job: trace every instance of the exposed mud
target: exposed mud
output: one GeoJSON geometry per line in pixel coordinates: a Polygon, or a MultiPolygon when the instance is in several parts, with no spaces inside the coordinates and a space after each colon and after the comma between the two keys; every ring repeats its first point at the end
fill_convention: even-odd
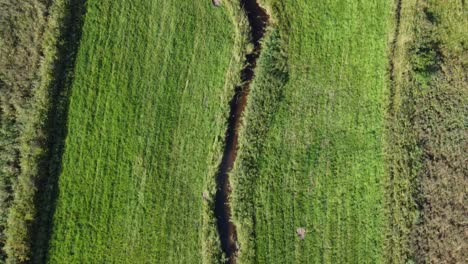
{"type": "Polygon", "coordinates": [[[215,213],[217,220],[217,225],[221,243],[222,250],[227,258],[226,263],[232,264],[236,262],[236,256],[239,249],[237,238],[236,226],[230,221],[231,217],[231,209],[229,201],[231,190],[229,179],[229,173],[233,166],[237,156],[238,142],[238,131],[241,124],[242,114],[246,105],[250,89],[250,85],[254,77],[254,71],[256,67],[257,60],[261,52],[261,40],[265,34],[265,30],[268,24],[269,17],[265,10],[261,7],[256,0],[241,0],[240,3],[248,18],[251,32],[251,42],[254,46],[253,51],[245,56],[246,65],[239,75],[241,75],[242,85],[235,88],[235,94],[230,103],[230,113],[228,121],[228,126],[225,137],[225,147],[222,159],[216,179],[217,185],[217,191],[215,199],[215,213]]]}

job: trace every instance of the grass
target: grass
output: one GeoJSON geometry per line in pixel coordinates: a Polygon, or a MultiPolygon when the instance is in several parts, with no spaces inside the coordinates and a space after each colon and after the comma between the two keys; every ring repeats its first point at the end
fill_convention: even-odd
{"type": "Polygon", "coordinates": [[[9,11],[2,21],[2,25],[10,23],[12,27],[6,30],[2,27],[2,61],[1,68],[2,99],[0,103],[1,109],[1,124],[5,138],[12,141],[5,145],[3,140],[0,150],[2,157],[2,176],[2,204],[0,209],[2,214],[2,242],[6,263],[26,263],[32,259],[32,246],[34,237],[38,230],[34,228],[36,223],[38,212],[45,208],[37,207],[36,202],[41,183],[47,176],[49,149],[48,145],[52,143],[50,129],[57,109],[54,106],[61,89],[57,79],[61,76],[63,63],[59,62],[63,59],[61,52],[66,52],[68,57],[73,54],[63,46],[69,41],[64,39],[63,30],[68,26],[68,2],[62,1],[55,1],[53,5],[49,5],[48,1],[25,1],[20,4],[7,1],[1,4],[9,11]],[[8,197],[4,198],[5,189],[8,193],[8,197]],[[5,158],[11,155],[5,164],[5,158]],[[8,131],[9,126],[14,128],[8,131]]]}
{"type": "Polygon", "coordinates": [[[234,181],[233,206],[240,246],[239,263],[418,263],[463,262],[466,257],[464,222],[466,182],[463,150],[465,145],[466,87],[466,7],[461,2],[405,0],[385,3],[377,1],[327,1],[313,4],[302,1],[266,1],[262,2],[269,11],[274,22],[266,39],[254,82],[242,132],[239,160],[231,177],[234,181]],[[300,226],[308,230],[303,241],[298,238],[296,231],[300,226]]]}
{"type": "Polygon", "coordinates": [[[419,263],[460,263],[466,259],[466,250],[464,228],[466,205],[464,198],[466,191],[466,168],[464,158],[464,146],[466,146],[466,103],[468,89],[466,83],[467,40],[466,33],[468,22],[465,15],[467,10],[461,2],[437,1],[402,1],[401,19],[395,44],[393,60],[394,64],[392,85],[390,89],[387,137],[387,150],[389,178],[387,188],[388,228],[386,246],[387,259],[393,263],[405,263],[409,261],[419,263]]]}
{"type": "MultiPolygon", "coordinates": [[[[25,1],[17,6],[6,0],[7,14],[0,18],[0,137],[0,245],[4,245],[0,263],[223,263],[214,215],[215,178],[222,153],[229,102],[238,83],[245,53],[249,49],[246,22],[236,0],[223,1],[222,7],[214,7],[210,1],[167,1],[159,0],[115,1],[79,0],[25,1]]],[[[260,0],[271,16],[252,85],[240,135],[239,155],[231,175],[233,220],[237,227],[240,250],[237,263],[462,263],[466,258],[466,164],[464,156],[466,147],[467,51],[467,10],[463,1],[414,0],[377,1],[352,1],[260,0]],[[304,241],[295,233],[298,228],[306,229],[304,241]]]]}
{"type": "Polygon", "coordinates": [[[170,1],[99,1],[89,0],[87,4],[82,36],[73,76],[70,99],[66,140],[58,186],[58,196],[47,263],[176,263],[215,262],[221,258],[212,212],[212,201],[203,201],[202,192],[207,190],[212,198],[215,192],[215,175],[220,157],[228,103],[242,65],[241,49],[244,42],[237,3],[225,1],[223,7],[215,8],[210,2],[170,1]]]}
{"type": "Polygon", "coordinates": [[[6,233],[8,214],[14,198],[13,188],[16,184],[20,173],[19,159],[24,147],[21,146],[20,139],[26,125],[30,120],[31,104],[33,95],[37,89],[37,72],[40,66],[42,38],[47,20],[44,15],[44,11],[48,9],[47,4],[34,0],[17,2],[19,1],[4,0],[0,4],[0,124],[0,263],[5,260],[6,255],[3,249],[7,239],[6,233]]]}
{"type": "Polygon", "coordinates": [[[394,34],[389,34],[392,44],[389,48],[388,53],[390,65],[389,70],[389,83],[386,120],[386,142],[385,146],[387,178],[385,185],[386,191],[386,213],[387,221],[384,253],[388,263],[406,263],[413,253],[410,243],[414,221],[417,216],[417,205],[414,199],[417,183],[416,175],[419,167],[417,160],[420,155],[411,125],[411,116],[414,111],[414,99],[412,95],[412,91],[406,88],[403,81],[405,77],[405,70],[410,67],[406,58],[409,46],[413,38],[413,29],[416,24],[416,1],[401,1],[399,7],[395,4],[394,34]]]}
{"type": "Polygon", "coordinates": [[[234,181],[233,202],[240,246],[239,263],[383,263],[383,230],[385,225],[384,194],[385,175],[383,141],[387,68],[387,35],[390,29],[391,4],[380,1],[262,1],[273,17],[274,23],[264,44],[264,49],[259,62],[256,79],[253,84],[241,140],[242,144],[238,162],[231,177],[234,181]],[[307,230],[304,241],[298,238],[296,231],[300,226],[307,230]]]}

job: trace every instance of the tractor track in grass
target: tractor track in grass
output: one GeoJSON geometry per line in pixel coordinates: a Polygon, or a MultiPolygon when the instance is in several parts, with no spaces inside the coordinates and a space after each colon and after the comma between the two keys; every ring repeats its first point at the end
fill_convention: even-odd
{"type": "Polygon", "coordinates": [[[235,88],[235,93],[230,102],[230,112],[228,120],[228,125],[225,136],[225,145],[222,158],[216,178],[217,190],[215,198],[215,214],[217,221],[217,226],[222,249],[226,257],[226,263],[232,264],[236,262],[236,256],[239,248],[237,242],[237,233],[235,224],[231,220],[231,207],[229,197],[232,190],[229,179],[229,173],[233,167],[237,157],[238,141],[238,131],[241,125],[243,112],[246,106],[250,90],[250,86],[255,76],[255,68],[262,49],[261,41],[264,36],[269,19],[269,15],[259,4],[256,0],[240,0],[240,4],[247,16],[250,29],[251,42],[254,47],[252,51],[245,56],[246,65],[240,73],[241,80],[241,84],[235,88]]]}

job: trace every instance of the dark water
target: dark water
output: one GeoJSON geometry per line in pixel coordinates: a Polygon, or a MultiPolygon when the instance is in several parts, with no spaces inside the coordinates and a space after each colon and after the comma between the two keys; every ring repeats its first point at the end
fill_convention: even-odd
{"type": "Polygon", "coordinates": [[[222,159],[216,179],[217,185],[217,191],[215,199],[215,215],[217,219],[217,227],[220,238],[222,249],[228,259],[226,263],[235,263],[235,258],[238,250],[236,226],[230,221],[231,215],[231,208],[229,202],[229,196],[231,192],[231,188],[228,174],[232,168],[237,156],[238,142],[238,132],[241,122],[241,117],[246,105],[251,83],[254,77],[254,72],[259,55],[261,51],[261,45],[260,41],[264,36],[269,17],[264,9],[254,0],[241,0],[240,3],[248,17],[251,33],[251,41],[254,46],[253,52],[245,56],[246,66],[240,73],[243,85],[235,88],[235,94],[230,103],[230,113],[228,121],[228,126],[225,137],[225,147],[222,159]]]}

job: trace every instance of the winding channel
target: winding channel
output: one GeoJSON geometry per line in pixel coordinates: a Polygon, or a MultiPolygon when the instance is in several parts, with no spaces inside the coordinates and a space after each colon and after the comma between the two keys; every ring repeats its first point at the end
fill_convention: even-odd
{"type": "Polygon", "coordinates": [[[242,114],[246,106],[251,84],[255,76],[255,70],[258,59],[261,53],[261,41],[264,36],[269,19],[267,12],[259,4],[256,0],[240,0],[240,4],[247,16],[250,28],[251,42],[254,47],[251,53],[245,55],[246,66],[240,71],[241,85],[235,88],[235,93],[230,102],[230,112],[227,130],[225,136],[225,146],[223,155],[216,178],[217,188],[217,192],[215,198],[215,214],[217,221],[217,226],[222,249],[227,259],[226,264],[234,264],[236,261],[236,256],[239,249],[237,241],[237,237],[236,226],[230,221],[231,217],[231,209],[229,197],[232,190],[230,185],[229,174],[236,160],[238,145],[238,131],[241,125],[242,114]]]}

